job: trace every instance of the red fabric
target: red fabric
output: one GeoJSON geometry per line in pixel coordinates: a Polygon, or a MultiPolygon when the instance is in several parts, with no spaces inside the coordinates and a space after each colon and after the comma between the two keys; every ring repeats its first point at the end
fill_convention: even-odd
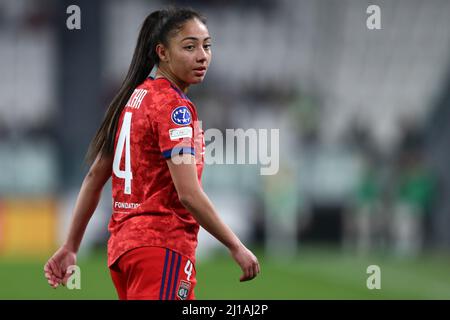
{"type": "MultiPolygon", "coordinates": [[[[204,136],[198,122],[198,118],[195,106],[180,92],[175,89],[167,79],[161,78],[154,80],[149,78],[137,87],[123,111],[120,118],[115,143],[115,155],[118,147],[118,141],[126,113],[131,113],[129,141],[130,165],[132,176],[129,193],[125,192],[125,179],[117,176],[114,170],[112,176],[112,198],[113,212],[108,227],[110,238],[108,242],[108,265],[111,266],[122,254],[134,248],[145,246],[157,246],[171,249],[187,257],[194,262],[199,226],[191,214],[180,202],[167,165],[165,156],[171,149],[180,147],[193,148],[197,166],[198,177],[200,184],[204,161],[204,136]],[[186,107],[189,111],[191,120],[189,124],[178,125],[173,119],[173,114],[180,105],[186,107]],[[169,130],[191,126],[193,133],[193,138],[170,139],[169,130]]],[[[119,167],[121,171],[127,170],[125,164],[127,143],[121,143],[123,149],[122,154],[114,157],[120,159],[119,167]]]]}
{"type": "Polygon", "coordinates": [[[195,267],[189,259],[171,250],[159,247],[140,247],[127,252],[118,259],[110,268],[110,273],[118,294],[119,300],[195,300],[194,288],[196,284],[195,271],[195,267]]]}

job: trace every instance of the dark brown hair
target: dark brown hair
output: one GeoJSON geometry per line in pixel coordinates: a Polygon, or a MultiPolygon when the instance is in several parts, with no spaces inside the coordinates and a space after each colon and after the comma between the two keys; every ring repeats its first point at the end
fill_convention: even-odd
{"type": "Polygon", "coordinates": [[[206,18],[195,11],[187,8],[170,8],[152,12],[147,16],[142,25],[140,30],[132,60],[126,76],[118,92],[110,104],[106,112],[102,123],[91,142],[86,157],[87,164],[92,164],[95,159],[98,155],[111,155],[114,150],[115,137],[120,116],[125,105],[135,88],[145,80],[155,65],[160,61],[155,49],[157,44],[161,43],[168,47],[168,40],[183,27],[184,23],[195,18],[206,25],[206,18]]]}

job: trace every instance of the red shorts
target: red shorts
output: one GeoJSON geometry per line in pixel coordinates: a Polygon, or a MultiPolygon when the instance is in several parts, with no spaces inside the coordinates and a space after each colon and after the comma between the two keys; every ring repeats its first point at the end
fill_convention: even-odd
{"type": "Polygon", "coordinates": [[[123,254],[110,268],[111,277],[115,286],[120,300],[191,300],[195,299],[194,290],[196,283],[196,274],[195,267],[191,261],[178,253],[166,248],[146,246],[133,249],[123,254]]]}

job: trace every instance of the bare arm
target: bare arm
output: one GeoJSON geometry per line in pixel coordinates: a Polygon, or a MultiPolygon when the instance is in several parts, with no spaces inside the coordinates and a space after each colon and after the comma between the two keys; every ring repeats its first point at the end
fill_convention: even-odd
{"type": "Polygon", "coordinates": [[[82,184],[75,206],[72,217],[69,233],[65,242],[62,247],[57,250],[44,266],[44,272],[49,284],[55,289],[60,283],[65,284],[70,275],[67,272],[68,267],[76,264],[76,255],[88,223],[94,212],[98,204],[104,184],[106,183],[111,175],[112,167],[112,157],[108,156],[103,156],[96,159],[92,165],[82,184]]]}
{"type": "Polygon", "coordinates": [[[67,249],[76,253],[78,250],[87,225],[97,206],[104,186],[110,177],[112,170],[112,156],[105,156],[101,157],[97,157],[84,179],[78,196],[76,202],[68,235],[64,245],[67,249]]]}
{"type": "Polygon", "coordinates": [[[260,267],[257,258],[246,248],[232,231],[221,219],[217,213],[213,205],[198,183],[197,172],[195,162],[195,158],[191,155],[181,155],[174,158],[175,162],[171,160],[167,161],[171,175],[181,203],[189,210],[200,225],[229,249],[232,256],[240,266],[244,273],[240,281],[252,280],[260,271],[260,267]]]}

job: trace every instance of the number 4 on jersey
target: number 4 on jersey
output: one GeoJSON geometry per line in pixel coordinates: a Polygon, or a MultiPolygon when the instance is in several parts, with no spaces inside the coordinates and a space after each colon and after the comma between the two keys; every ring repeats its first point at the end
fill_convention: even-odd
{"type": "Polygon", "coordinates": [[[119,178],[125,179],[124,194],[131,194],[131,186],[132,174],[131,167],[130,144],[130,136],[131,122],[132,112],[126,112],[123,121],[117,144],[113,162],[113,173],[119,178]],[[124,148],[125,144],[125,170],[120,170],[120,165],[124,148]]]}
{"type": "Polygon", "coordinates": [[[190,281],[190,277],[192,276],[192,272],[193,264],[189,261],[191,260],[187,260],[187,262],[185,266],[184,271],[186,273],[187,277],[187,281],[190,281]]]}

